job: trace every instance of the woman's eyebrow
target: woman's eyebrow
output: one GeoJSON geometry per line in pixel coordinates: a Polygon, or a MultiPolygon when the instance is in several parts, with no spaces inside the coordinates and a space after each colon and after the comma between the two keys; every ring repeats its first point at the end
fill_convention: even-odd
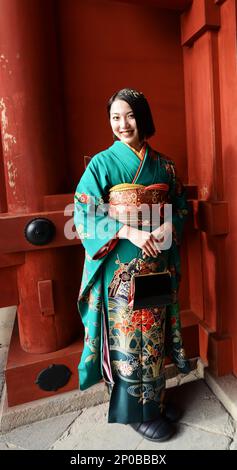
{"type": "MultiPolygon", "coordinates": [[[[120,115],[120,113],[116,112],[111,112],[112,115],[120,115]]],[[[132,112],[134,111],[130,111],[126,113],[124,114],[127,114],[134,113],[132,112]]]]}

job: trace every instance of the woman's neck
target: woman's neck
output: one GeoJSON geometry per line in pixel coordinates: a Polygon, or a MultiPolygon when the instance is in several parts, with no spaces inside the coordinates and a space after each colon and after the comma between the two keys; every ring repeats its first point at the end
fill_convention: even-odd
{"type": "Polygon", "coordinates": [[[140,150],[138,150],[134,147],[126,143],[124,144],[126,145],[135,153],[140,160],[143,160],[145,153],[146,148],[146,144],[144,141],[142,145],[141,143],[140,150]]]}
{"type": "Polygon", "coordinates": [[[144,144],[144,142],[139,143],[134,145],[127,144],[131,149],[136,151],[139,152],[140,152],[144,144]]]}

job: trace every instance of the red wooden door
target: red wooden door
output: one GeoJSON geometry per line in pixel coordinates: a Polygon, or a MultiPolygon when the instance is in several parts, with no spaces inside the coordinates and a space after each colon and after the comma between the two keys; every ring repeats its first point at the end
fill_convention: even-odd
{"type": "Polygon", "coordinates": [[[200,353],[202,358],[208,362],[210,369],[214,374],[221,375],[232,373],[237,374],[237,310],[235,306],[237,301],[235,274],[236,246],[235,240],[236,228],[236,204],[235,185],[237,165],[236,125],[237,121],[236,107],[237,103],[236,34],[236,0],[194,1],[191,8],[181,15],[181,38],[184,55],[185,91],[187,134],[188,171],[190,184],[195,183],[198,187],[198,202],[196,206],[198,212],[197,231],[189,240],[188,258],[189,262],[190,306],[200,318],[200,353]]]}

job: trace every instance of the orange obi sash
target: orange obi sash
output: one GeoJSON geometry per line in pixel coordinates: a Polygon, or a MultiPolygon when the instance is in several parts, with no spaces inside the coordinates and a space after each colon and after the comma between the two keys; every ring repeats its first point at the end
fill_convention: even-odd
{"type": "Polygon", "coordinates": [[[167,202],[167,198],[169,187],[168,185],[163,183],[146,186],[137,184],[122,183],[111,188],[109,192],[109,214],[111,217],[119,219],[122,223],[126,223],[128,225],[150,225],[151,214],[152,206],[156,204],[159,208],[159,213],[162,218],[163,214],[163,205],[167,202]]]}

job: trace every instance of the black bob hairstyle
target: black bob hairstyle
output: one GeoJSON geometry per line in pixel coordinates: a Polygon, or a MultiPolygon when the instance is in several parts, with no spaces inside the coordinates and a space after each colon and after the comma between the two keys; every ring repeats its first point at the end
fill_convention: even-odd
{"type": "Polygon", "coordinates": [[[155,131],[155,128],[150,108],[147,100],[144,95],[140,92],[136,90],[129,88],[124,88],[117,92],[112,95],[108,102],[107,107],[107,111],[110,118],[110,110],[112,105],[114,101],[118,100],[122,100],[127,102],[130,106],[133,112],[136,121],[139,137],[141,141],[150,137],[154,135],[155,131]]]}

